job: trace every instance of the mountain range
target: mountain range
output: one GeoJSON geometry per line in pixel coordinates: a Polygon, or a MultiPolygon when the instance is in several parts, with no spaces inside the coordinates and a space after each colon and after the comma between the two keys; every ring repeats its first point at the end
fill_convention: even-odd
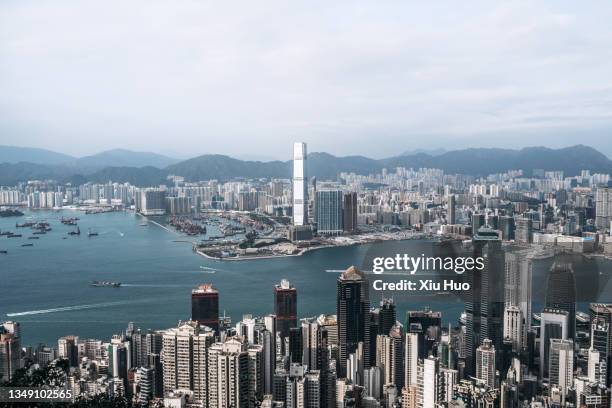
{"type": "MultiPolygon", "coordinates": [[[[159,185],[165,183],[169,174],[184,176],[189,181],[195,181],[212,179],[227,180],[238,178],[291,178],[291,161],[258,161],[240,160],[224,155],[208,154],[181,161],[159,154],[116,149],[80,158],[40,149],[0,146],[0,185],[14,185],[19,182],[34,179],[53,179],[72,183],[117,181],[130,183],[139,186],[159,185]]],[[[308,158],[308,175],[320,179],[336,179],[340,172],[352,172],[365,175],[379,172],[384,168],[391,170],[397,167],[416,168],[441,168],[447,173],[456,173],[480,176],[517,169],[521,169],[529,176],[534,169],[561,170],[567,175],[577,175],[584,169],[597,173],[612,173],[612,161],[602,153],[588,146],[578,145],[559,149],[552,149],[544,147],[527,147],[519,150],[492,148],[474,148],[450,151],[409,152],[385,159],[373,159],[362,156],[337,157],[327,153],[309,153],[308,158]]]]}

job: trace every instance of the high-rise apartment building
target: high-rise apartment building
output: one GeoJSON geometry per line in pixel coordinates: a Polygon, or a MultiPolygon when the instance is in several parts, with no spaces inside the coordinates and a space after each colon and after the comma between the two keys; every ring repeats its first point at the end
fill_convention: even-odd
{"type": "Polygon", "coordinates": [[[212,407],[225,408],[238,407],[240,408],[249,406],[249,355],[246,347],[246,343],[239,338],[230,338],[222,343],[216,343],[211,346],[208,351],[208,377],[209,385],[208,406],[212,407]]]}
{"type": "Polygon", "coordinates": [[[484,339],[482,344],[477,348],[476,355],[476,377],[489,387],[491,388],[495,388],[495,371],[496,367],[495,358],[495,348],[490,340],[484,339]]]}
{"type": "Polygon", "coordinates": [[[596,214],[595,223],[597,228],[603,230],[610,229],[610,223],[612,220],[612,188],[606,187],[601,187],[597,189],[596,195],[596,199],[595,208],[596,214]]]}
{"type": "MultiPolygon", "coordinates": [[[[163,382],[164,394],[180,389],[193,391],[194,398],[205,405],[210,404],[209,393],[207,357],[209,348],[214,341],[214,333],[211,328],[199,325],[198,321],[189,321],[187,322],[180,322],[177,328],[168,329],[163,334],[162,345],[163,382]]],[[[248,376],[246,368],[244,372],[248,376]]]]}

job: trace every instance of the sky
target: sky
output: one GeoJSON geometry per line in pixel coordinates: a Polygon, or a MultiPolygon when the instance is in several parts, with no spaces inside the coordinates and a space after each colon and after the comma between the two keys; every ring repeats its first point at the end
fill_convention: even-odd
{"type": "Polygon", "coordinates": [[[310,151],[324,151],[338,155],[360,154],[378,159],[416,149],[543,146],[562,147],[580,143],[590,145],[612,157],[612,4],[608,1],[442,1],[428,2],[406,1],[365,2],[357,1],[171,1],[3,0],[0,4],[0,144],[39,147],[81,156],[113,148],[155,152],[181,158],[214,152],[249,159],[289,159],[293,141],[306,141],[310,151]]]}

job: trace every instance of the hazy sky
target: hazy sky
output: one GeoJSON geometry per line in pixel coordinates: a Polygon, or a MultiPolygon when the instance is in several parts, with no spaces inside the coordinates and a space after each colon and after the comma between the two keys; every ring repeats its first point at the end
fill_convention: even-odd
{"type": "Polygon", "coordinates": [[[310,150],[383,157],[418,148],[564,146],[584,142],[612,156],[612,4],[608,1],[469,1],[465,2],[251,1],[83,1],[1,0],[0,5],[0,144],[42,147],[82,156],[115,147],[152,151],[182,157],[206,153],[221,153],[250,158],[289,158],[293,141],[308,141],[310,150]]]}

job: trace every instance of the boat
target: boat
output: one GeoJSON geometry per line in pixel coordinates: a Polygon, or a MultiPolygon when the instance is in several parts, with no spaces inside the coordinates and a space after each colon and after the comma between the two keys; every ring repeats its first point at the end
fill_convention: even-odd
{"type": "Polygon", "coordinates": [[[0,254],[6,254],[9,252],[6,250],[0,250],[0,254]]]}
{"type": "Polygon", "coordinates": [[[97,236],[98,236],[98,233],[94,231],[90,231],[92,230],[90,228],[88,232],[88,237],[97,236]]]}
{"type": "Polygon", "coordinates": [[[18,238],[23,236],[20,234],[14,234],[12,233],[10,234],[6,237],[11,238],[18,238]]]}
{"type": "Polygon", "coordinates": [[[99,281],[95,280],[97,281],[93,281],[90,285],[94,287],[111,287],[116,288],[121,286],[121,282],[103,281],[99,281]]]}
{"type": "Polygon", "coordinates": [[[25,243],[20,245],[23,247],[30,247],[34,245],[31,243],[25,243]]]}
{"type": "Polygon", "coordinates": [[[80,235],[80,229],[78,226],[77,229],[73,231],[68,232],[67,234],[70,235],[80,235]]]}
{"type": "Polygon", "coordinates": [[[27,238],[30,240],[37,240],[41,237],[35,236],[31,236],[27,238]]]}

